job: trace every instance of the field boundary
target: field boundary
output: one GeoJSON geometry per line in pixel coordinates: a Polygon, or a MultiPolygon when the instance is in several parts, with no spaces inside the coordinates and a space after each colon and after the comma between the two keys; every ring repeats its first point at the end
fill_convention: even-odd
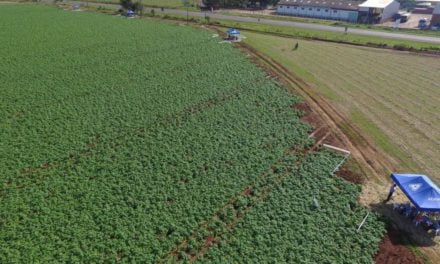
{"type": "Polygon", "coordinates": [[[249,54],[259,62],[261,66],[278,75],[282,83],[286,84],[290,91],[303,97],[308,104],[317,112],[319,116],[332,130],[335,136],[342,145],[350,151],[352,155],[361,166],[365,175],[371,175],[377,181],[383,181],[382,175],[387,174],[394,170],[395,166],[390,162],[388,158],[378,151],[372,142],[364,136],[358,129],[348,122],[346,118],[337,112],[335,108],[324,99],[313,91],[307,83],[281,65],[270,58],[244,43],[239,43],[239,47],[245,52],[249,54]]]}
{"type": "MultiPolygon", "coordinates": [[[[333,106],[321,96],[314,91],[305,81],[266,55],[244,43],[236,44],[242,51],[251,56],[254,61],[269,73],[278,77],[280,82],[292,93],[302,96],[308,105],[319,114],[321,121],[328,125],[334,134],[337,143],[343,144],[342,148],[348,149],[353,157],[356,164],[364,175],[367,175],[368,182],[363,184],[363,187],[372,185],[377,186],[383,186],[388,180],[383,176],[388,174],[396,169],[396,160],[380,151],[372,140],[366,137],[364,133],[357,127],[349,122],[349,120],[337,112],[333,106]]],[[[437,262],[439,257],[437,253],[433,253],[436,249],[432,247],[413,247],[407,250],[413,250],[415,255],[420,254],[419,250],[437,262]]],[[[402,230],[407,231],[404,220],[393,218],[389,218],[402,230]]],[[[386,217],[390,216],[371,204],[361,203],[366,206],[386,217]]],[[[410,233],[411,240],[417,244],[419,240],[417,233],[410,233]]],[[[379,189],[375,189],[375,195],[379,195],[379,189]]],[[[218,28],[214,28],[217,32],[221,32],[218,28]]]]}
{"type": "MultiPolygon", "coordinates": [[[[407,47],[402,45],[394,45],[380,44],[371,42],[365,43],[359,43],[341,40],[337,40],[329,39],[318,37],[313,37],[296,36],[284,33],[277,32],[263,31],[248,28],[244,27],[236,26],[235,28],[245,31],[262,34],[266,34],[280,37],[306,40],[319,41],[330,43],[344,44],[353,46],[375,48],[388,50],[401,51],[411,52],[419,54],[435,56],[440,56],[440,51],[436,50],[428,49],[419,49],[411,47],[407,47]]],[[[228,28],[227,26],[219,25],[214,22],[212,24],[217,27],[228,28]]]]}

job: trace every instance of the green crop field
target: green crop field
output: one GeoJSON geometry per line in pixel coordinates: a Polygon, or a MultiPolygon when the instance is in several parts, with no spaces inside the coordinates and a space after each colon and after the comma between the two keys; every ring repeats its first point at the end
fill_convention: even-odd
{"type": "Polygon", "coordinates": [[[315,263],[327,255],[337,262],[355,258],[360,262],[370,263],[384,230],[383,224],[372,214],[360,232],[354,231],[367,211],[357,204],[358,187],[335,178],[330,173],[341,159],[337,154],[320,151],[307,152],[314,143],[308,137],[310,127],[300,122],[301,113],[291,107],[300,99],[291,95],[254,65],[240,52],[227,44],[223,44],[209,32],[191,27],[88,13],[65,11],[43,6],[25,5],[21,6],[5,5],[0,8],[0,58],[0,139],[0,263],[107,262],[132,262],[149,263],[175,258],[183,260],[203,251],[203,241],[212,236],[222,241],[208,249],[199,261],[221,262],[224,257],[242,262],[240,258],[268,260],[265,251],[272,250],[274,259],[284,263],[293,259],[315,263]],[[239,254],[237,241],[243,242],[243,250],[255,250],[255,257],[239,254]],[[177,255],[171,253],[176,247],[183,252],[177,255]],[[237,224],[235,229],[225,228],[232,223],[237,224]],[[270,235],[278,235],[271,244],[270,235]],[[182,241],[192,242],[181,247],[182,241]]]}
{"type": "MultiPolygon", "coordinates": [[[[269,196],[265,202],[261,203],[240,222],[234,231],[221,236],[220,245],[213,249],[200,259],[200,263],[285,263],[371,263],[371,257],[375,252],[380,237],[383,232],[382,226],[369,224],[358,232],[355,227],[361,222],[366,210],[358,206],[353,198],[357,196],[360,188],[346,183],[339,179],[329,178],[332,169],[339,160],[328,153],[321,153],[310,156],[300,169],[294,172],[294,176],[287,179],[273,192],[269,196]],[[314,208],[309,198],[311,194],[317,199],[319,208],[314,208]]],[[[278,170],[285,173],[290,167],[289,162],[278,166],[278,170]]],[[[376,221],[373,217],[367,221],[376,221]]]]}
{"type": "Polygon", "coordinates": [[[270,56],[313,85],[329,100],[353,123],[365,131],[386,153],[397,159],[396,167],[401,171],[410,171],[429,174],[433,178],[440,180],[438,157],[440,157],[440,88],[440,60],[438,56],[418,54],[320,42],[298,40],[252,33],[246,33],[247,42],[260,51],[270,56]],[[299,49],[293,52],[292,48],[298,41],[299,49]]]}

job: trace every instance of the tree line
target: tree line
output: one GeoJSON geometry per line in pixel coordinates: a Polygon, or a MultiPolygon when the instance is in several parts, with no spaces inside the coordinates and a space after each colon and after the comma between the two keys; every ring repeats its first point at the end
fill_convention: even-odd
{"type": "MultiPolygon", "coordinates": [[[[206,8],[239,8],[265,7],[269,5],[275,5],[281,0],[202,0],[202,2],[206,8]]],[[[143,7],[139,0],[120,0],[120,4],[124,10],[142,11],[143,7]]],[[[188,1],[183,0],[184,3],[188,1]]]]}
{"type": "Polygon", "coordinates": [[[203,2],[207,7],[220,8],[241,7],[258,7],[256,6],[264,7],[268,5],[275,5],[280,1],[278,0],[203,0],[203,2]]]}

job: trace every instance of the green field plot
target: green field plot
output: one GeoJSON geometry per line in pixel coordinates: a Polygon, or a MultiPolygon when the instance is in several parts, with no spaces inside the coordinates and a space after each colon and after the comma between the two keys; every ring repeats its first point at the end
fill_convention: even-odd
{"type": "MultiPolygon", "coordinates": [[[[292,175],[287,173],[274,182],[265,177],[276,164],[283,167],[295,165],[291,170],[312,182],[326,178],[340,191],[344,209],[351,212],[346,229],[365,214],[356,204],[356,188],[333,178],[329,173],[341,157],[305,154],[313,143],[308,137],[310,127],[300,122],[301,113],[291,107],[299,101],[267,76],[240,52],[227,44],[222,44],[212,33],[190,27],[89,13],[65,11],[43,6],[7,6],[0,7],[0,35],[2,63],[0,67],[0,173],[0,262],[44,263],[63,262],[79,263],[106,262],[128,262],[153,263],[168,257],[174,248],[194,233],[203,222],[210,222],[211,217],[249,186],[256,186],[278,199],[276,187],[292,175]],[[301,167],[319,161],[318,166],[301,167]]],[[[370,259],[375,249],[371,244],[381,238],[378,232],[366,238],[368,246],[361,259],[370,259]]],[[[326,200],[327,190],[316,196],[329,209],[326,200]]],[[[373,219],[369,224],[381,230],[382,224],[373,219]]],[[[249,211],[260,202],[254,201],[247,207],[249,211]]],[[[298,219],[308,217],[305,211],[298,215],[298,219]]],[[[353,247],[367,245],[361,242],[353,247]]],[[[303,190],[298,197],[305,195],[303,190]]]]}
{"type": "Polygon", "coordinates": [[[414,171],[428,174],[435,178],[440,179],[438,157],[440,157],[440,88],[440,60],[438,56],[422,55],[410,53],[327,43],[297,40],[251,33],[245,33],[248,43],[277,60],[292,71],[311,83],[325,96],[334,103],[338,110],[375,140],[387,153],[398,160],[397,168],[402,171],[414,171]],[[298,41],[299,49],[295,51],[291,49],[298,41]]]}
{"type": "MultiPolygon", "coordinates": [[[[218,245],[214,246],[200,259],[199,263],[353,263],[373,263],[371,256],[377,251],[377,246],[384,231],[384,227],[378,221],[376,216],[369,214],[368,221],[358,232],[357,228],[367,213],[365,209],[359,206],[356,201],[360,187],[348,184],[340,179],[329,177],[331,171],[341,158],[328,153],[322,152],[308,157],[301,166],[270,194],[267,200],[257,205],[232,231],[221,235],[218,241],[218,245]]],[[[279,173],[289,173],[290,162],[277,167],[279,173]]]]}

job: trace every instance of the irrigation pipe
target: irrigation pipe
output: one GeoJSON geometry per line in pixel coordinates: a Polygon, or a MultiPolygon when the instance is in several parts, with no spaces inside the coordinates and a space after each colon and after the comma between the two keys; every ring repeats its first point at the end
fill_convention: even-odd
{"type": "Polygon", "coordinates": [[[369,211],[359,226],[357,230],[358,233],[359,231],[366,221],[368,216],[369,216],[370,212],[369,211]]]}
{"type": "Polygon", "coordinates": [[[323,144],[324,147],[337,151],[345,153],[344,158],[336,167],[333,171],[332,174],[333,175],[345,162],[351,154],[351,152],[347,150],[333,146],[327,144],[323,144]]]}

